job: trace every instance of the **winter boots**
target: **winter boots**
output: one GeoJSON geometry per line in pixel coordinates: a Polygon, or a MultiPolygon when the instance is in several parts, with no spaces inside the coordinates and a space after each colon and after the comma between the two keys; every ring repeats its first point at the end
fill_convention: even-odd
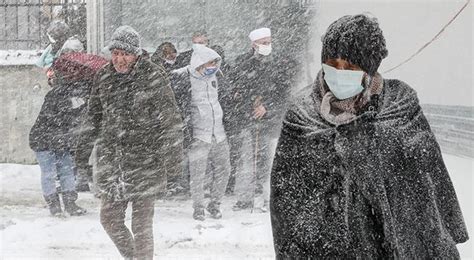
{"type": "Polygon", "coordinates": [[[237,201],[237,203],[231,208],[235,211],[239,211],[248,209],[252,209],[253,207],[253,202],[251,201],[237,201]]]}
{"type": "Polygon", "coordinates": [[[207,210],[210,214],[211,218],[218,219],[222,218],[222,214],[220,210],[220,203],[218,202],[210,202],[207,207],[207,210]]]}
{"type": "Polygon", "coordinates": [[[76,202],[77,198],[77,192],[73,191],[66,191],[68,192],[63,192],[63,196],[64,210],[72,216],[80,216],[86,214],[87,210],[84,209],[78,206],[77,206],[76,202]]]}
{"type": "Polygon", "coordinates": [[[44,196],[44,198],[48,206],[50,212],[52,216],[60,216],[62,213],[62,211],[59,197],[60,196],[56,193],[46,196],[44,196]]]}
{"type": "Polygon", "coordinates": [[[200,221],[204,221],[205,219],[205,215],[204,208],[200,207],[195,207],[197,208],[194,208],[193,218],[196,220],[200,221]]]}
{"type": "MultiPolygon", "coordinates": [[[[218,202],[211,201],[206,208],[206,209],[209,213],[211,218],[217,219],[221,219],[222,218],[222,214],[220,210],[220,203],[218,202]]],[[[195,207],[194,210],[193,217],[195,220],[204,221],[205,219],[205,212],[204,207],[195,207]]]]}
{"type": "Polygon", "coordinates": [[[84,215],[87,211],[84,209],[78,206],[75,202],[76,201],[78,196],[76,191],[70,191],[68,192],[63,192],[62,196],[65,210],[68,213],[72,216],[77,216],[84,215]]]}
{"type": "MultiPolygon", "coordinates": [[[[78,216],[83,215],[88,211],[76,205],[75,201],[77,200],[77,194],[75,191],[69,192],[63,192],[62,197],[65,211],[72,216],[78,216]]],[[[62,210],[60,200],[58,193],[55,193],[44,197],[49,209],[52,216],[58,217],[62,215],[62,210]]]]}
{"type": "Polygon", "coordinates": [[[77,184],[76,187],[76,191],[81,192],[89,192],[90,190],[89,184],[87,183],[83,183],[81,184],[77,184]]]}

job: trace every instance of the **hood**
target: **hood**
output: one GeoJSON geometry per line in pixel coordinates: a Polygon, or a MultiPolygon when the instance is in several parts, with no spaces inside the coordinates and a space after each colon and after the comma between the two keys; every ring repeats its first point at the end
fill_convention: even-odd
{"type": "Polygon", "coordinates": [[[105,59],[96,55],[78,52],[72,52],[63,54],[54,61],[53,68],[55,72],[60,78],[66,82],[76,81],[81,80],[92,80],[97,72],[109,62],[105,59]]]}
{"type": "Polygon", "coordinates": [[[222,59],[217,52],[203,45],[194,45],[193,48],[193,52],[190,63],[190,67],[189,68],[192,75],[196,77],[203,77],[196,70],[198,67],[210,61],[217,59],[219,59],[217,66],[220,70],[222,59]]]}
{"type": "Polygon", "coordinates": [[[84,51],[84,47],[83,45],[77,37],[73,36],[72,36],[64,43],[60,51],[59,50],[59,55],[74,52],[82,52],[84,51]]]}

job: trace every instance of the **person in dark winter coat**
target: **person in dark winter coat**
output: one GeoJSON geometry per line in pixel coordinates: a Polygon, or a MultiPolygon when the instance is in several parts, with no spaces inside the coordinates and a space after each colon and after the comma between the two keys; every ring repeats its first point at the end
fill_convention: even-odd
{"type": "Polygon", "coordinates": [[[163,42],[165,43],[160,44],[154,54],[152,55],[151,60],[156,64],[163,66],[167,72],[169,72],[173,70],[178,68],[176,65],[177,55],[177,51],[175,47],[172,43],[168,42],[163,42]]]}
{"type": "Polygon", "coordinates": [[[140,35],[130,26],[121,26],[113,33],[109,47],[112,53],[112,61],[98,72],[93,87],[88,108],[88,120],[89,130],[85,131],[81,142],[91,145],[96,141],[97,159],[97,186],[101,195],[101,205],[100,216],[103,227],[118,249],[123,257],[133,259],[153,259],[153,226],[154,204],[156,196],[165,192],[167,176],[181,175],[182,147],[182,122],[167,75],[163,68],[153,63],[140,47],[140,35]],[[125,214],[129,201],[132,206],[132,232],[124,225],[125,214]]]}
{"type": "MultiPolygon", "coordinates": [[[[177,75],[170,72],[177,69],[178,69],[177,56],[177,51],[175,47],[171,42],[165,42],[160,44],[155,52],[152,56],[151,59],[154,63],[162,66],[169,73],[171,87],[175,93],[175,98],[177,102],[179,108],[181,108],[183,104],[181,103],[186,102],[180,96],[176,96],[177,89],[185,87],[187,80],[185,76],[177,75]]],[[[187,168],[187,161],[183,159],[183,174],[173,177],[169,177],[167,181],[167,196],[171,196],[176,195],[189,190],[189,175],[186,170],[187,168]]],[[[184,140],[187,141],[186,136],[187,128],[185,127],[183,131],[185,138],[184,140]]],[[[186,147],[186,141],[182,144],[186,147]]],[[[183,153],[186,155],[186,152],[183,153]]]]}
{"type": "Polygon", "coordinates": [[[271,177],[271,217],[275,250],[277,259],[296,258],[340,259],[459,259],[456,244],[466,242],[468,236],[456,195],[443,160],[439,146],[422,111],[415,91],[404,82],[394,79],[384,79],[377,71],[382,59],[388,55],[383,35],[376,19],[363,15],[349,15],[341,18],[331,24],[322,39],[322,68],[313,85],[306,88],[290,106],[284,119],[271,177]]]}
{"type": "MultiPolygon", "coordinates": [[[[56,189],[56,176],[58,176],[61,184],[61,191],[65,210],[71,215],[83,215],[86,211],[74,203],[77,199],[76,184],[74,173],[74,160],[72,154],[74,147],[74,131],[77,127],[77,119],[80,117],[81,109],[76,96],[78,86],[88,82],[66,82],[64,78],[58,77],[57,80],[53,81],[52,88],[47,94],[40,112],[35,123],[30,132],[29,139],[31,149],[34,150],[41,169],[41,182],[44,197],[48,205],[51,214],[56,216],[62,213],[59,195],[56,189]]],[[[77,39],[71,38],[64,45],[62,49],[63,53],[82,51],[81,44],[77,39]]],[[[52,67],[54,72],[54,62],[52,67]]]]}
{"type": "Polygon", "coordinates": [[[78,139],[86,115],[87,105],[89,98],[95,73],[108,62],[102,57],[91,54],[83,53],[81,49],[74,49],[74,44],[67,44],[74,39],[75,43],[81,44],[78,39],[74,38],[70,38],[63,47],[61,56],[56,59],[52,67],[54,72],[56,84],[64,84],[69,86],[71,100],[76,112],[76,117],[74,117],[71,131],[73,132],[73,142],[74,148],[72,152],[75,164],[76,184],[76,191],[90,191],[89,185],[92,183],[92,168],[89,164],[89,157],[91,153],[87,148],[77,147],[78,139]]]}
{"type": "Polygon", "coordinates": [[[222,73],[223,74],[227,76],[230,73],[231,69],[230,65],[227,62],[225,57],[225,53],[223,47],[219,45],[214,45],[210,47],[213,50],[221,57],[221,65],[220,70],[222,73]]]}
{"type": "Polygon", "coordinates": [[[264,211],[268,211],[269,193],[269,179],[273,154],[275,149],[282,117],[289,92],[291,76],[285,66],[284,62],[276,56],[271,54],[271,31],[267,28],[261,28],[251,32],[249,36],[252,43],[252,48],[251,52],[238,57],[235,65],[229,78],[232,89],[232,106],[231,125],[233,139],[235,140],[234,147],[240,147],[237,162],[234,191],[239,199],[234,206],[234,210],[240,210],[254,207],[264,211]]]}

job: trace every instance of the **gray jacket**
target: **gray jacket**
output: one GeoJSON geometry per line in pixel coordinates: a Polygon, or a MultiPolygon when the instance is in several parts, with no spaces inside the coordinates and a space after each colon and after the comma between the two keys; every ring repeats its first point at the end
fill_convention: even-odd
{"type": "MultiPolygon", "coordinates": [[[[218,83],[216,75],[208,76],[202,76],[195,70],[201,65],[215,59],[220,59],[220,56],[213,50],[204,46],[196,46],[191,59],[191,63],[188,69],[191,85],[191,120],[193,128],[193,138],[195,138],[208,143],[212,142],[213,135],[218,143],[224,141],[226,138],[223,121],[223,111],[218,98],[218,83]]],[[[220,68],[220,60],[218,66],[220,68]]]]}

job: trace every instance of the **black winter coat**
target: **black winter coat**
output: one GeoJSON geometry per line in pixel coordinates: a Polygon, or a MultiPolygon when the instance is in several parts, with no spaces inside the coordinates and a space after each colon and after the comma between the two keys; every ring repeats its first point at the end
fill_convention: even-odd
{"type": "Polygon", "coordinates": [[[151,196],[164,192],[167,176],[175,176],[182,173],[182,122],[169,81],[167,73],[159,66],[153,63],[146,56],[142,54],[129,74],[121,74],[116,72],[112,64],[109,64],[97,73],[88,108],[88,119],[86,124],[89,128],[84,129],[80,146],[85,147],[89,146],[97,140],[97,183],[100,190],[109,196],[133,198],[151,196]],[[117,189],[117,185],[124,189],[117,189]]]}
{"type": "Polygon", "coordinates": [[[159,56],[159,55],[156,51],[151,57],[151,61],[156,64],[163,67],[166,72],[170,73],[173,70],[181,68],[176,65],[179,63],[175,62],[174,64],[170,64],[166,62],[166,60],[159,56]]]}
{"type": "Polygon", "coordinates": [[[319,87],[309,88],[310,93],[290,106],[284,121],[271,175],[271,216],[275,250],[278,259],[294,258],[339,259],[455,259],[460,257],[455,244],[467,241],[468,236],[456,195],[443,160],[440,149],[419,104],[415,91],[399,80],[384,80],[384,90],[377,103],[351,123],[335,127],[324,120],[319,113],[320,102],[319,87]]]}
{"type": "Polygon", "coordinates": [[[191,58],[193,53],[193,49],[189,49],[191,50],[188,50],[179,54],[176,59],[176,63],[174,64],[176,68],[181,68],[190,65],[191,58]]]}
{"type": "Polygon", "coordinates": [[[289,95],[294,66],[289,64],[287,60],[281,60],[276,57],[271,56],[265,57],[256,57],[253,51],[242,55],[237,58],[229,76],[230,86],[232,87],[231,98],[232,96],[231,104],[232,110],[231,121],[235,124],[231,127],[237,132],[257,123],[253,116],[254,105],[257,99],[261,100],[262,105],[266,108],[267,112],[265,116],[260,121],[263,125],[264,131],[279,128],[285,109],[289,95]]]}
{"type": "Polygon", "coordinates": [[[58,80],[50,91],[46,95],[42,107],[34,125],[31,129],[29,136],[29,140],[30,148],[35,151],[70,151],[74,150],[74,145],[82,116],[86,107],[88,91],[90,91],[91,81],[86,80],[71,82],[61,82],[58,80]]]}

